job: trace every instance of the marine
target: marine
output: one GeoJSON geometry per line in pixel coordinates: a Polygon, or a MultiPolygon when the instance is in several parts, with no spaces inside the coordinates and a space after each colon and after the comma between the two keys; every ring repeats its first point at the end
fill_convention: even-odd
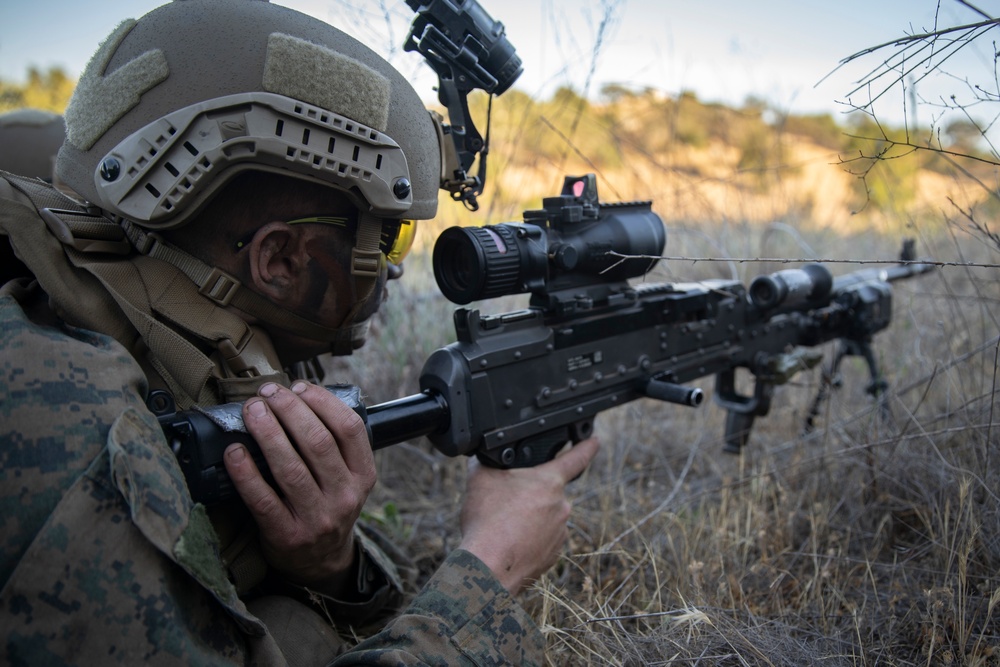
{"type": "Polygon", "coordinates": [[[462,516],[462,543],[410,602],[405,599],[406,562],[358,517],[376,478],[372,452],[359,416],[323,388],[297,375],[298,364],[326,353],[345,354],[359,347],[398,267],[415,224],[436,214],[442,162],[438,128],[407,80],[365,46],[318,19],[260,0],[178,0],[118,26],[97,48],[64,115],[66,136],[55,165],[62,191],[29,174],[0,172],[0,239],[19,259],[0,291],[0,536],[0,624],[5,664],[541,664],[544,639],[515,596],[557,560],[567,534],[566,484],[587,468],[599,445],[590,439],[541,467],[504,472],[471,463],[462,516]],[[241,444],[230,445],[224,460],[240,501],[210,508],[194,502],[156,417],[166,409],[185,409],[242,400],[244,421],[266,457],[275,479],[265,479],[241,444]],[[343,637],[369,636],[357,646],[343,637]]]}

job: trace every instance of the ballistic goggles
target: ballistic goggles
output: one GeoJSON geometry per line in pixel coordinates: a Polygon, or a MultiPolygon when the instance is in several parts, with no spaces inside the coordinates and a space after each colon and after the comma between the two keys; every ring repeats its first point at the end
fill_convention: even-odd
{"type": "MultiPolygon", "coordinates": [[[[381,231],[379,245],[379,249],[389,263],[400,265],[411,249],[416,234],[417,220],[408,220],[382,219],[381,224],[381,231]]],[[[285,221],[287,225],[306,224],[319,224],[330,225],[350,230],[352,235],[357,233],[357,220],[355,216],[314,216],[285,221]]],[[[257,230],[253,230],[236,242],[233,247],[234,252],[238,252],[245,248],[251,241],[257,230]]]]}

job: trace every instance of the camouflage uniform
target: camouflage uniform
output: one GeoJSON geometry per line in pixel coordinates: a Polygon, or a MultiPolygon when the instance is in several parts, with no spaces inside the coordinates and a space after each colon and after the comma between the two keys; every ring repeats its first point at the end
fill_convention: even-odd
{"type": "MultiPolygon", "coordinates": [[[[240,595],[229,577],[214,528],[203,505],[193,503],[173,454],[144,401],[153,377],[136,356],[137,340],[119,341],[67,316],[86,311],[98,283],[66,260],[32,204],[0,174],[0,227],[36,276],[57,276],[72,298],[58,297],[29,278],[8,282],[0,291],[0,347],[4,368],[0,381],[0,586],[0,624],[4,636],[3,661],[9,664],[323,664],[340,651],[319,613],[307,612],[291,587],[265,589],[280,596],[240,595]],[[287,623],[262,622],[254,610],[268,606],[279,611],[268,617],[287,623]],[[312,653],[313,645],[330,649],[324,654],[312,653]]],[[[455,551],[406,610],[379,633],[338,657],[333,664],[533,664],[541,661],[542,637],[532,621],[477,558],[467,552],[455,551]]],[[[363,535],[359,585],[353,605],[326,599],[325,609],[356,620],[390,604],[399,585],[390,563],[363,535]]]]}

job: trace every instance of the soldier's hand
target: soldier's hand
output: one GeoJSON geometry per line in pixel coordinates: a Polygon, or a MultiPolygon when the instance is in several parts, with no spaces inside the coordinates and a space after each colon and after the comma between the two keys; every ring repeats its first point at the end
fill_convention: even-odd
{"type": "Polygon", "coordinates": [[[466,498],[461,517],[463,538],[460,546],[480,558],[511,593],[516,595],[555,563],[568,536],[567,522],[571,508],[565,494],[565,485],[584,471],[596,454],[599,446],[596,439],[588,439],[563,452],[553,460],[535,467],[503,470],[483,466],[475,459],[470,459],[466,498]]]}
{"type": "Polygon", "coordinates": [[[248,400],[242,409],[246,428],[260,446],[281,493],[266,482],[243,445],[233,444],[226,450],[225,465],[239,494],[259,526],[265,560],[292,582],[316,587],[332,596],[348,576],[355,557],[353,527],[376,480],[374,460],[363,420],[348,406],[321,387],[299,380],[289,389],[271,383],[260,388],[260,396],[248,400]]]}

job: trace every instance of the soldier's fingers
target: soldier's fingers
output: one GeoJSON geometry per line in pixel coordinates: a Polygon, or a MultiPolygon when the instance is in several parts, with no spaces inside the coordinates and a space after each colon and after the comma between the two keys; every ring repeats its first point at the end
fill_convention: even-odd
{"type": "Polygon", "coordinates": [[[237,492],[262,529],[266,526],[280,526],[285,524],[289,517],[288,509],[271,486],[260,473],[254,461],[242,444],[232,444],[225,451],[224,464],[237,492]]]}
{"type": "Polygon", "coordinates": [[[260,446],[275,481],[289,501],[307,507],[320,500],[320,488],[309,467],[297,451],[289,437],[296,439],[296,432],[283,421],[279,421],[277,414],[283,412],[287,421],[293,418],[289,414],[289,403],[298,405],[300,417],[311,416],[314,422],[318,421],[293,393],[274,384],[269,384],[261,388],[262,398],[249,399],[244,405],[243,414],[247,429],[260,446]],[[277,409],[271,412],[274,405],[277,409]]]}
{"type": "Polygon", "coordinates": [[[566,483],[581,475],[596,455],[599,448],[599,442],[595,437],[580,442],[562,452],[552,460],[542,465],[549,466],[559,474],[566,483]]]}
{"type": "Polygon", "coordinates": [[[261,392],[295,446],[299,455],[305,460],[317,481],[329,476],[340,478],[344,476],[344,462],[338,442],[331,430],[312,405],[305,402],[300,394],[311,387],[327,395],[334,402],[340,401],[321,388],[302,382],[296,382],[294,386],[297,391],[291,391],[277,385],[261,387],[261,392]]]}
{"type": "MultiPolygon", "coordinates": [[[[324,388],[316,385],[304,382],[296,382],[291,388],[320,420],[333,437],[335,444],[334,448],[350,471],[354,474],[367,476],[374,474],[374,457],[364,420],[349,406],[324,388]]],[[[310,456],[310,464],[315,459],[317,465],[322,465],[323,459],[328,458],[333,452],[326,451],[327,441],[318,439],[304,454],[310,456]]],[[[331,463],[338,461],[331,459],[331,463]]]]}

